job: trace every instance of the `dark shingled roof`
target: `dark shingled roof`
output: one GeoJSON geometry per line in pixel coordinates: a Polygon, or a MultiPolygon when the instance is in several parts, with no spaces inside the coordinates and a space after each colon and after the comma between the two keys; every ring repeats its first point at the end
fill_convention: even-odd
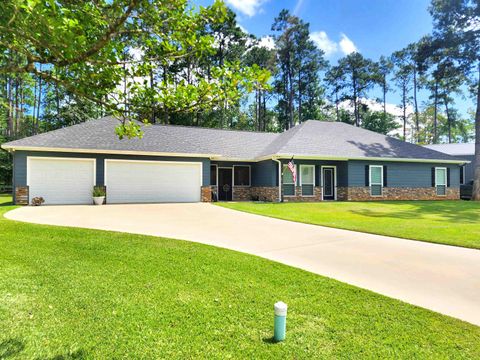
{"type": "Polygon", "coordinates": [[[294,156],[356,159],[369,158],[438,160],[459,161],[452,156],[343,123],[310,120],[282,133],[269,133],[225,130],[194,127],[155,125],[143,127],[144,135],[142,139],[118,139],[114,130],[119,123],[114,117],[106,117],[101,119],[88,121],[84,123],[3,144],[4,148],[33,148],[85,150],[96,150],[104,152],[126,151],[148,153],[170,153],[190,155],[199,154],[212,157],[246,160],[254,160],[276,156],[294,156]]]}

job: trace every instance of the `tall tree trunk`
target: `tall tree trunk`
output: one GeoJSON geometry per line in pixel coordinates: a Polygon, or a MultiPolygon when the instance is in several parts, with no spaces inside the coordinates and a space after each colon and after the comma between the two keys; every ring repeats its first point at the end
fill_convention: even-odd
{"type": "Polygon", "coordinates": [[[34,76],[34,99],[33,103],[32,122],[32,131],[33,135],[35,133],[36,121],[36,117],[37,91],[37,80],[34,76]]]}
{"type": "Polygon", "coordinates": [[[339,103],[338,94],[338,90],[336,90],[335,93],[335,97],[336,113],[336,121],[338,122],[340,121],[339,114],[339,103]]]}
{"type": "Polygon", "coordinates": [[[298,118],[300,123],[303,121],[302,116],[302,98],[301,79],[301,73],[299,70],[298,77],[298,118]]]}
{"type": "Polygon", "coordinates": [[[293,99],[294,95],[293,80],[291,69],[289,69],[288,75],[289,91],[288,100],[289,124],[289,128],[292,128],[294,125],[294,118],[293,99]]]}
{"type": "Polygon", "coordinates": [[[13,82],[11,77],[9,75],[8,80],[8,91],[7,95],[8,99],[8,115],[7,120],[8,124],[7,129],[8,127],[8,136],[13,138],[14,134],[13,115],[13,95],[12,90],[13,82]]]}
{"type": "Polygon", "coordinates": [[[265,92],[263,95],[263,109],[262,114],[263,112],[262,119],[262,131],[266,131],[267,116],[267,112],[266,99],[265,92]]]}
{"type": "Polygon", "coordinates": [[[384,121],[386,118],[386,99],[387,87],[386,76],[384,73],[383,80],[383,107],[384,121]]]}
{"type": "Polygon", "coordinates": [[[445,109],[447,118],[448,136],[448,143],[451,144],[452,142],[452,132],[451,134],[452,126],[450,114],[450,111],[449,111],[447,95],[446,94],[444,101],[445,105],[445,109]]]}
{"type": "Polygon", "coordinates": [[[438,124],[438,81],[436,78],[435,82],[434,95],[434,131],[433,142],[435,145],[438,141],[438,130],[437,132],[438,124]]]}
{"type": "MultiPolygon", "coordinates": [[[[34,128],[35,133],[38,133],[39,126],[40,112],[41,108],[42,90],[42,80],[39,76],[39,88],[38,101],[37,118],[36,122],[35,129],[34,128]]],[[[40,63],[40,69],[38,70],[42,71],[42,66],[40,63]]]]}
{"type": "Polygon", "coordinates": [[[474,181],[472,195],[472,200],[480,201],[480,61],[478,64],[478,74],[477,95],[477,99],[475,121],[475,148],[474,171],[474,181]]]}
{"type": "Polygon", "coordinates": [[[416,134],[415,139],[416,137],[416,142],[419,143],[419,114],[417,98],[417,71],[415,66],[413,72],[414,93],[414,97],[415,115],[415,120],[416,134]]]}
{"type": "Polygon", "coordinates": [[[358,128],[360,125],[359,116],[358,112],[357,93],[357,85],[356,76],[353,72],[352,78],[353,86],[353,92],[354,110],[355,124],[358,128]]]}
{"type": "Polygon", "coordinates": [[[17,74],[15,81],[15,124],[14,122],[15,130],[15,137],[18,137],[20,128],[19,117],[19,78],[17,74]]]}
{"type": "Polygon", "coordinates": [[[406,84],[405,81],[402,87],[402,98],[403,116],[403,140],[407,142],[406,133],[407,120],[406,113],[406,105],[407,107],[406,100],[406,84]]]}

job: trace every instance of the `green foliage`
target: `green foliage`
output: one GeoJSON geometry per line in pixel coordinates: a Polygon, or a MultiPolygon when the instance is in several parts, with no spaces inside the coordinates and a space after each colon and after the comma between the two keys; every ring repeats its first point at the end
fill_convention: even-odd
{"type": "Polygon", "coordinates": [[[375,111],[367,110],[362,112],[362,127],[368,130],[374,131],[383,134],[388,134],[392,131],[397,129],[401,126],[396,122],[395,118],[392,114],[375,111]]]}
{"type": "Polygon", "coordinates": [[[92,192],[92,196],[95,197],[102,197],[106,196],[106,193],[104,188],[102,187],[94,187],[92,192]]]}

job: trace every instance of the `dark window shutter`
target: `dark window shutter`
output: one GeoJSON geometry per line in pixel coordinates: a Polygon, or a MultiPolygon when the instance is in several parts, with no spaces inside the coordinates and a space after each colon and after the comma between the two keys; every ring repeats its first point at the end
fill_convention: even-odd
{"type": "Polygon", "coordinates": [[[447,168],[447,187],[450,187],[450,168],[447,168]]]}
{"type": "Polygon", "coordinates": [[[365,165],[365,185],[366,187],[370,186],[369,175],[369,165],[365,165]]]}
{"type": "Polygon", "coordinates": [[[387,181],[387,167],[385,164],[383,167],[383,186],[386,187],[388,186],[387,181]]]}
{"type": "Polygon", "coordinates": [[[432,187],[435,187],[436,183],[435,185],[435,167],[432,167],[431,172],[431,177],[432,187]]]}

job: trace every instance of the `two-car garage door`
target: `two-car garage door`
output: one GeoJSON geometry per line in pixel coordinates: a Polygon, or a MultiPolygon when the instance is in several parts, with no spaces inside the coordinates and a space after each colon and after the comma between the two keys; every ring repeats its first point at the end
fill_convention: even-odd
{"type": "Polygon", "coordinates": [[[107,190],[107,199],[108,203],[146,203],[169,202],[200,202],[201,174],[202,170],[201,163],[177,162],[143,161],[105,160],[105,182],[107,190]]]}
{"type": "MultiPolygon", "coordinates": [[[[108,203],[145,203],[168,202],[195,202],[200,201],[200,192],[202,181],[202,164],[198,162],[140,161],[132,160],[113,160],[107,159],[104,163],[104,181],[106,186],[108,203]]],[[[51,158],[29,157],[27,161],[27,180],[30,202],[33,197],[40,196],[44,198],[46,204],[92,204],[92,190],[96,183],[96,164],[95,159],[51,158]]]]}

